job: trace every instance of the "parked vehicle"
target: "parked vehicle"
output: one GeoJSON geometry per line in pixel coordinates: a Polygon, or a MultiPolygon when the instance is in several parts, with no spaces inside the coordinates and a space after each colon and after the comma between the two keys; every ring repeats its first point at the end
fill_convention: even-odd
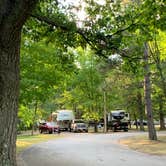
{"type": "Polygon", "coordinates": [[[117,111],[113,111],[109,114],[108,123],[108,128],[112,129],[114,132],[118,130],[128,131],[129,118],[129,114],[127,113],[123,110],[115,110],[117,111]]]}
{"type": "MultiPolygon", "coordinates": [[[[137,121],[133,121],[132,125],[133,124],[134,125],[138,125],[139,126],[140,125],[140,121],[138,119],[137,121]]],[[[143,120],[143,125],[147,126],[145,125],[147,125],[147,121],[143,120]]]]}
{"type": "Polygon", "coordinates": [[[102,129],[100,128],[104,128],[104,123],[99,123],[97,126],[97,128],[102,129]]]}
{"type": "Polygon", "coordinates": [[[68,131],[72,130],[71,129],[70,127],[71,127],[72,120],[74,120],[74,114],[72,110],[58,110],[57,113],[57,119],[56,119],[61,131],[63,130],[68,131]]]}
{"type": "Polygon", "coordinates": [[[100,122],[97,124],[97,131],[100,132],[104,132],[104,123],[100,122]]]}
{"type": "Polygon", "coordinates": [[[44,122],[39,124],[39,129],[40,133],[46,133],[44,132],[51,134],[54,132],[60,133],[60,129],[58,124],[54,122],[44,122]]]}
{"type": "Polygon", "coordinates": [[[78,119],[76,119],[72,121],[71,126],[71,131],[76,132],[88,132],[88,127],[86,123],[82,120],[78,119]]]}

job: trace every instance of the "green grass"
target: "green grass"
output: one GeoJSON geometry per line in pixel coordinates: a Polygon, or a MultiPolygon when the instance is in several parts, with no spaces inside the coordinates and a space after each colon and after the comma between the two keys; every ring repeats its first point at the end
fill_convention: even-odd
{"type": "Polygon", "coordinates": [[[61,135],[55,134],[39,134],[37,135],[32,135],[34,136],[28,135],[21,135],[17,136],[17,140],[16,145],[17,149],[17,153],[21,153],[20,152],[34,144],[47,141],[49,140],[61,138],[64,136],[60,134],[61,135]]]}

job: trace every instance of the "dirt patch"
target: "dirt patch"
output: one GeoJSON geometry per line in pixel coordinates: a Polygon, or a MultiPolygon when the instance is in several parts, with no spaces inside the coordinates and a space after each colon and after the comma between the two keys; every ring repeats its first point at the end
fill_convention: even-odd
{"type": "Polygon", "coordinates": [[[147,140],[149,139],[145,136],[139,136],[135,137],[130,137],[123,139],[122,139],[118,142],[121,142],[119,143],[125,145],[134,150],[135,150],[146,153],[156,155],[166,155],[166,136],[159,136],[157,141],[155,141],[147,140]]]}

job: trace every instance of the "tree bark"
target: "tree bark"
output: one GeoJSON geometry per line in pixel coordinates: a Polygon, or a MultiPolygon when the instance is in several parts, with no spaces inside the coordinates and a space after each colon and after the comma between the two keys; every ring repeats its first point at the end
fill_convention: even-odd
{"type": "Polygon", "coordinates": [[[137,131],[138,129],[138,123],[136,114],[134,112],[134,118],[136,129],[137,131]]]}
{"type": "Polygon", "coordinates": [[[19,49],[18,44],[20,41],[20,35],[18,32],[16,39],[15,38],[13,42],[11,42],[10,50],[4,50],[4,47],[0,46],[0,88],[1,92],[0,97],[0,122],[1,126],[0,131],[0,165],[15,165],[16,163],[15,159],[16,149],[15,145],[16,139],[16,135],[17,115],[18,105],[19,85],[19,56],[15,56],[15,55],[19,55],[19,49]]]}
{"type": "Polygon", "coordinates": [[[144,69],[145,70],[144,85],[145,101],[145,110],[147,114],[148,129],[149,137],[150,140],[157,140],[157,136],[156,131],[154,126],[153,117],[152,107],[151,94],[151,90],[150,75],[150,71],[148,62],[149,58],[148,45],[146,42],[144,45],[145,49],[144,47],[144,66],[145,64],[144,69]]]}
{"type": "Polygon", "coordinates": [[[165,124],[164,116],[163,107],[163,96],[160,96],[159,105],[159,111],[160,125],[160,130],[165,130],[166,129],[165,124]]]}
{"type": "MultiPolygon", "coordinates": [[[[37,112],[38,106],[38,102],[36,101],[35,103],[34,114],[32,122],[32,129],[31,134],[33,137],[35,128],[36,120],[37,112]]],[[[52,118],[51,116],[51,120],[52,122],[52,118]]],[[[51,113],[51,115],[52,115],[52,114],[51,113]]]]}
{"type": "Polygon", "coordinates": [[[165,130],[166,129],[165,125],[164,114],[161,110],[161,112],[159,112],[160,120],[160,130],[165,130]]]}
{"type": "Polygon", "coordinates": [[[141,92],[138,92],[137,94],[137,98],[138,110],[139,114],[140,126],[140,130],[143,131],[144,131],[144,126],[143,122],[144,116],[144,112],[142,100],[142,96],[141,92]]]}
{"type": "Polygon", "coordinates": [[[20,45],[21,31],[22,27],[34,5],[36,1],[32,1],[14,0],[12,1],[8,0],[4,0],[0,2],[0,122],[1,126],[0,129],[0,166],[16,166],[16,152],[17,120],[18,103],[19,93],[19,65],[20,45]]]}
{"type": "Polygon", "coordinates": [[[161,68],[161,64],[159,61],[158,63],[156,62],[157,69],[158,69],[161,80],[161,85],[165,96],[166,98],[166,80],[164,76],[162,66],[161,68]]]}
{"type": "Polygon", "coordinates": [[[103,94],[104,93],[103,95],[104,99],[104,133],[107,133],[107,116],[106,103],[106,92],[104,90],[103,94]]]}

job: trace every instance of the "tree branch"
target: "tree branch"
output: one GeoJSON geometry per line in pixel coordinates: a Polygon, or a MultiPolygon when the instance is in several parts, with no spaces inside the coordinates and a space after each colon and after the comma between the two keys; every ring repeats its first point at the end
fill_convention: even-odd
{"type": "MultiPolygon", "coordinates": [[[[37,13],[34,13],[30,14],[30,16],[38,20],[54,27],[59,28],[65,31],[72,31],[78,34],[84,39],[87,44],[89,44],[92,49],[95,50],[98,55],[104,57],[105,59],[109,59],[107,58],[109,57],[102,53],[102,50],[107,49],[111,49],[111,48],[110,44],[107,44],[109,39],[110,41],[112,37],[125,31],[136,25],[137,25],[137,23],[133,23],[126,27],[118,30],[112,34],[111,35],[103,36],[102,39],[98,37],[96,38],[98,39],[94,40],[88,37],[88,32],[84,31],[83,30],[83,29],[78,28],[77,29],[76,24],[72,23],[74,22],[63,23],[64,19],[63,21],[61,21],[55,18],[50,18],[37,13]],[[99,40],[101,40],[106,44],[99,43],[99,40]],[[70,25],[74,25],[75,26],[70,26],[70,25]],[[101,46],[101,48],[97,47],[100,46],[101,46]]],[[[127,55],[127,53],[123,50],[118,50],[118,48],[112,48],[113,49],[123,57],[125,58],[132,59],[141,59],[139,58],[133,58],[127,55]]]]}
{"type": "Polygon", "coordinates": [[[59,28],[60,28],[65,31],[69,31],[74,29],[70,27],[72,26],[65,25],[63,22],[61,22],[58,20],[50,18],[46,16],[41,15],[36,13],[32,13],[31,15],[30,13],[30,16],[42,22],[44,22],[49,25],[59,28]]]}
{"type": "MultiPolygon", "coordinates": [[[[45,23],[54,27],[59,28],[65,31],[72,31],[80,35],[85,40],[87,44],[89,44],[92,48],[93,49],[97,51],[98,51],[98,50],[93,43],[94,43],[96,42],[91,40],[87,37],[86,33],[87,32],[85,32],[81,29],[77,28],[75,24],[75,26],[74,29],[72,25],[72,27],[67,25],[68,24],[64,24],[64,23],[57,20],[53,18],[50,18],[46,16],[41,15],[37,13],[33,13],[31,14],[30,15],[30,16],[42,22],[46,22],[45,23]]],[[[108,58],[104,55],[100,55],[102,56],[106,58],[108,58]]]]}

